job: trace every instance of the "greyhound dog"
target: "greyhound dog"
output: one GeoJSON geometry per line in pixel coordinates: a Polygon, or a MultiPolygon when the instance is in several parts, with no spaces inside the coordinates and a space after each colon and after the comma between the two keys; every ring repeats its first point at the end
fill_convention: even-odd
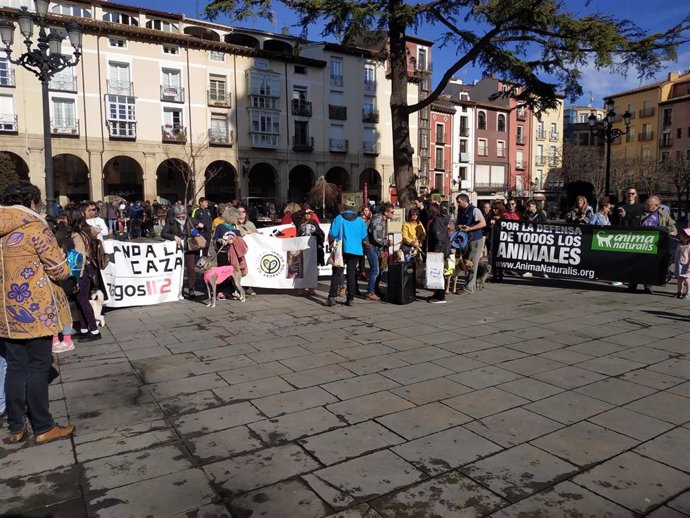
{"type": "Polygon", "coordinates": [[[232,278],[236,291],[237,295],[232,295],[242,302],[246,300],[245,292],[241,284],[241,279],[242,275],[240,270],[231,266],[213,266],[211,260],[208,256],[202,256],[197,263],[198,268],[203,272],[203,277],[206,284],[209,295],[209,299],[207,306],[212,308],[216,308],[217,292],[217,286],[229,278],[232,278]]]}
{"type": "Polygon", "coordinates": [[[477,290],[483,289],[485,287],[485,283],[491,273],[491,265],[489,261],[487,256],[482,256],[479,260],[477,274],[476,284],[477,290]]]}

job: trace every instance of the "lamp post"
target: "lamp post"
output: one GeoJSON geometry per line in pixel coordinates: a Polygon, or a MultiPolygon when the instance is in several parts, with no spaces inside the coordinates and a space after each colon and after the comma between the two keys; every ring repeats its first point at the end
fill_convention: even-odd
{"type": "Polygon", "coordinates": [[[613,99],[609,99],[606,103],[607,112],[605,117],[602,121],[598,121],[596,116],[593,112],[588,118],[588,122],[590,127],[590,133],[604,139],[606,146],[605,192],[606,197],[610,195],[610,177],[611,155],[611,145],[614,140],[628,133],[632,116],[630,112],[626,110],[622,117],[625,125],[625,130],[613,127],[616,116],[614,109],[615,105],[613,99]]]}
{"type": "Polygon", "coordinates": [[[49,83],[53,76],[66,68],[76,66],[80,60],[83,30],[79,24],[72,22],[65,27],[68,37],[73,48],[73,56],[63,55],[61,46],[63,37],[59,32],[52,28],[48,34],[46,17],[50,0],[35,0],[35,14],[30,12],[23,5],[18,15],[18,24],[27,50],[16,59],[11,58],[15,27],[12,21],[0,18],[0,38],[5,47],[5,52],[10,63],[21,66],[33,73],[41,81],[42,91],[44,147],[46,204],[48,214],[55,216],[57,212],[55,197],[50,122],[49,83]],[[38,25],[39,30],[35,48],[32,49],[34,24],[38,25]]]}

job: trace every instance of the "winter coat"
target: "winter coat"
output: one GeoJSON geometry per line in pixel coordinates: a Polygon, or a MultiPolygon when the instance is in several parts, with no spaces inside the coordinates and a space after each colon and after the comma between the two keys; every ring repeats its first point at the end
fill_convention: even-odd
{"type": "Polygon", "coordinates": [[[542,210],[538,210],[533,213],[529,211],[525,212],[522,219],[527,222],[532,223],[543,224],[547,222],[547,217],[546,213],[542,210]]]}
{"type": "Polygon", "coordinates": [[[342,231],[343,239],[343,253],[361,256],[364,254],[363,247],[363,242],[367,236],[367,229],[363,219],[350,209],[347,209],[334,219],[331,225],[329,236],[334,239],[339,239],[342,231]]]}
{"type": "Polygon", "coordinates": [[[448,227],[449,221],[448,217],[442,216],[438,216],[430,220],[427,236],[427,248],[428,252],[436,252],[443,253],[446,259],[451,253],[451,249],[448,231],[448,227]]]}
{"type": "Polygon", "coordinates": [[[0,286],[2,293],[0,331],[1,337],[23,340],[51,336],[62,331],[64,327],[72,324],[68,301],[59,283],[70,277],[70,269],[64,253],[44,220],[35,212],[22,206],[0,207],[0,264],[2,271],[0,286]]]}
{"type": "Polygon", "coordinates": [[[106,210],[101,209],[101,214],[106,213],[101,216],[108,220],[116,220],[119,216],[119,212],[117,206],[113,203],[108,203],[104,206],[106,210]]]}
{"type": "Polygon", "coordinates": [[[380,213],[376,213],[372,218],[368,225],[368,242],[378,250],[379,250],[387,245],[388,241],[386,234],[386,219],[384,215],[380,213]]]}

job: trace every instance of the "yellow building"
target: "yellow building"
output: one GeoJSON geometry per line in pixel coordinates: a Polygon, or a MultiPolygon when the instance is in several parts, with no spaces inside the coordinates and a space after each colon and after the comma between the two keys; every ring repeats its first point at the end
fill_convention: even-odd
{"type": "MultiPolygon", "coordinates": [[[[371,200],[388,199],[393,172],[390,80],[386,78],[386,66],[369,51],[320,42],[304,43],[289,35],[234,28],[164,12],[95,0],[51,1],[47,18],[50,26],[62,31],[68,22],[78,21],[84,29],[82,56],[79,64],[56,75],[50,84],[49,95],[55,189],[60,201],[96,199],[115,193],[131,200],[161,197],[173,201],[184,197],[183,171],[194,170],[197,180],[196,197],[204,194],[215,201],[252,198],[268,201],[301,201],[320,175],[347,191],[358,190],[366,183],[371,200]],[[204,188],[203,177],[213,177],[204,188]]],[[[4,52],[0,54],[0,150],[7,152],[38,187],[45,187],[41,85],[30,72],[5,60],[4,52]]],[[[17,23],[18,8],[29,3],[25,0],[4,0],[0,15],[16,22],[12,56],[15,60],[26,50],[17,23]]],[[[410,118],[412,145],[417,148],[417,115],[410,118]]],[[[410,84],[408,101],[411,105],[419,99],[418,85],[410,84]]],[[[68,55],[72,49],[66,40],[62,51],[68,55]]]]}
{"type": "Polygon", "coordinates": [[[562,154],[564,131],[563,99],[558,98],[558,108],[543,112],[539,116],[533,115],[534,119],[532,126],[532,154],[530,171],[531,175],[530,180],[534,197],[541,200],[545,199],[545,191],[550,190],[547,180],[551,170],[559,167],[562,154]]]}

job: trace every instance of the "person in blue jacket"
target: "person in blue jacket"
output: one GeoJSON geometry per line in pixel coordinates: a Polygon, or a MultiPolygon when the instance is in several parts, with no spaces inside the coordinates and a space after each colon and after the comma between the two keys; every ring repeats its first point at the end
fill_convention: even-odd
{"type": "MultiPolygon", "coordinates": [[[[342,239],[343,245],[343,261],[347,270],[347,293],[345,305],[351,307],[356,291],[356,271],[359,258],[364,255],[363,242],[367,237],[367,231],[366,224],[356,211],[356,202],[347,198],[343,204],[344,209],[332,222],[329,234],[330,240],[342,239]]],[[[338,289],[338,280],[342,277],[343,268],[334,267],[327,302],[328,306],[335,306],[338,289]]]]}

